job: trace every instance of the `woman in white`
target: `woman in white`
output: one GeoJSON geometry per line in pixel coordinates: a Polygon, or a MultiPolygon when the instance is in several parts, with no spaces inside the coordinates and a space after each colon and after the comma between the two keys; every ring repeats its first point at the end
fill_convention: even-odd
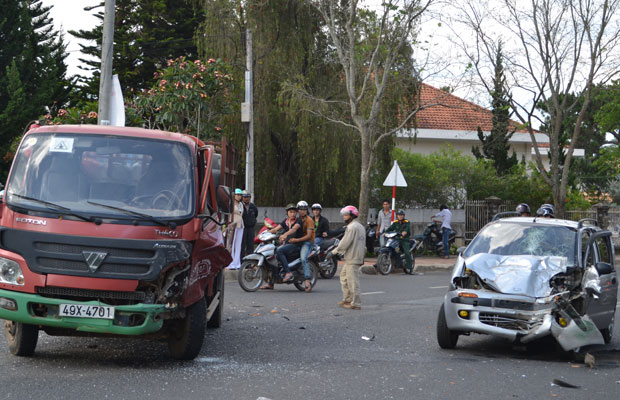
{"type": "Polygon", "coordinates": [[[233,212],[231,218],[231,226],[235,226],[231,251],[231,255],[233,260],[226,269],[239,269],[241,264],[241,252],[243,232],[244,227],[242,218],[243,210],[242,195],[243,193],[241,189],[237,188],[234,194],[234,201],[233,212]]]}

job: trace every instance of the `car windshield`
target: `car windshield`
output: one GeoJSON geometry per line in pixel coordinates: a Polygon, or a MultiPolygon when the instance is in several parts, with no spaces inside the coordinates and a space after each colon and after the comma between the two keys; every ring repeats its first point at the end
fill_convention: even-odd
{"type": "Polygon", "coordinates": [[[183,143],[171,141],[119,136],[83,134],[43,133],[29,135],[22,143],[17,153],[11,176],[6,188],[6,203],[11,207],[43,213],[74,215],[83,219],[94,217],[121,219],[166,220],[183,219],[192,215],[194,204],[194,184],[193,163],[189,147],[183,143]]]}
{"type": "Polygon", "coordinates": [[[462,255],[468,257],[481,253],[485,253],[497,255],[519,255],[552,256],[567,257],[567,265],[575,265],[575,248],[577,240],[577,235],[575,230],[568,227],[532,223],[498,222],[489,225],[479,232],[462,255]]]}

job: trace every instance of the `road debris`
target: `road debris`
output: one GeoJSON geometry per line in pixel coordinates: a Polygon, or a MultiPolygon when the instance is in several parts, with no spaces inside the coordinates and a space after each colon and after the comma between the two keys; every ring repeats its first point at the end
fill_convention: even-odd
{"type": "Polygon", "coordinates": [[[595,357],[589,353],[586,353],[585,357],[584,358],[584,364],[588,365],[591,369],[592,368],[595,366],[595,357]]]}
{"type": "Polygon", "coordinates": [[[556,385],[561,387],[577,389],[581,387],[582,386],[576,385],[574,385],[565,381],[556,378],[552,380],[552,385],[556,385]]]}
{"type": "Polygon", "coordinates": [[[360,337],[364,340],[369,341],[374,341],[375,337],[374,333],[372,336],[372,337],[364,336],[360,337]]]}

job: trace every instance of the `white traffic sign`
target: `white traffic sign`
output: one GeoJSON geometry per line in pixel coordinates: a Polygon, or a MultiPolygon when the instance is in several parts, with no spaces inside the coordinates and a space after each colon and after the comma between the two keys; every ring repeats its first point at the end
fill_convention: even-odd
{"type": "Polygon", "coordinates": [[[383,183],[383,186],[391,186],[406,187],[408,186],[402,173],[395,159],[393,167],[383,183]]]}

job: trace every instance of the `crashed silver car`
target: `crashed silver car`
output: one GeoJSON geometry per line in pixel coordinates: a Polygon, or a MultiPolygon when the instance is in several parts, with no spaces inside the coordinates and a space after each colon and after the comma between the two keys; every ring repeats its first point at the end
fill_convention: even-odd
{"type": "Polygon", "coordinates": [[[460,336],[477,333],[503,337],[517,343],[526,344],[549,335],[553,336],[565,351],[575,350],[586,345],[609,343],[612,337],[618,289],[614,250],[611,240],[611,232],[599,229],[594,220],[588,219],[577,222],[557,219],[516,217],[500,219],[485,226],[465,249],[460,252],[451,276],[449,288],[439,312],[437,326],[437,340],[441,348],[451,349],[455,347],[460,336]]]}

